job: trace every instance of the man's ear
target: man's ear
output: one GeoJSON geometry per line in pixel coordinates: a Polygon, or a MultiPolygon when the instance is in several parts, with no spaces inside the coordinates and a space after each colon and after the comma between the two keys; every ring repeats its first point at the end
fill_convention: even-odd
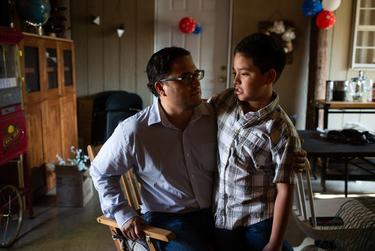
{"type": "Polygon", "coordinates": [[[155,83],[154,86],[154,87],[156,91],[159,95],[160,96],[165,96],[165,93],[162,83],[159,81],[155,83]]]}
{"type": "Polygon", "coordinates": [[[268,70],[266,74],[267,79],[267,83],[270,83],[271,84],[275,82],[276,80],[277,73],[275,69],[271,68],[273,69],[268,70]]]}

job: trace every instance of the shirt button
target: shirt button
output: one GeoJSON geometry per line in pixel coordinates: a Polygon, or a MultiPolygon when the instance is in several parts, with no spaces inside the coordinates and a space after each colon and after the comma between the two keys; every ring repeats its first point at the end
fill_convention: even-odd
{"type": "Polygon", "coordinates": [[[189,159],[190,155],[188,152],[186,155],[189,159]]]}

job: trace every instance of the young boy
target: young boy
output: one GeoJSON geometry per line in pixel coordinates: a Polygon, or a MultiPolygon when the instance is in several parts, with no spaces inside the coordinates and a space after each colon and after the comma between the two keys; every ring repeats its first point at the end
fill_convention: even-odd
{"type": "Polygon", "coordinates": [[[218,148],[219,158],[214,210],[216,230],[215,240],[218,250],[293,250],[283,239],[293,198],[293,153],[300,150],[300,142],[296,130],[287,115],[280,106],[278,96],[273,90],[273,85],[280,76],[285,65],[285,54],[281,45],[268,35],[257,33],[244,38],[235,48],[233,67],[234,88],[225,91],[210,100],[217,112],[218,130],[218,148]]]}

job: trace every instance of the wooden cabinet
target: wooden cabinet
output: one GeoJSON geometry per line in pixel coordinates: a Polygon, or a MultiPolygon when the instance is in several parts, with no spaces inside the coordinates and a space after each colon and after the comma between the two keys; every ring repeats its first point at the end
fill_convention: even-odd
{"type": "MultiPolygon", "coordinates": [[[[74,47],[73,42],[70,40],[40,36],[24,33],[24,38],[21,44],[21,65],[23,76],[23,102],[26,113],[28,142],[28,164],[31,168],[43,166],[47,163],[56,162],[56,154],[63,156],[66,160],[70,155],[70,146],[77,146],[77,122],[76,107],[74,47]]],[[[46,175],[47,179],[45,184],[49,184],[47,190],[54,186],[54,175],[46,175]]]]}

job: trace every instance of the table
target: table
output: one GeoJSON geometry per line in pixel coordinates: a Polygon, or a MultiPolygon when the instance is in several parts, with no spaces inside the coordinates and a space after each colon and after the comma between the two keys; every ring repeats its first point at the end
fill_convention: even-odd
{"type": "MultiPolygon", "coordinates": [[[[307,158],[315,159],[319,157],[324,158],[330,158],[343,159],[345,164],[344,174],[345,186],[345,195],[347,198],[348,190],[349,173],[348,166],[350,161],[356,158],[360,158],[367,162],[370,162],[364,158],[369,157],[375,157],[375,144],[358,145],[346,144],[341,144],[330,142],[320,136],[318,132],[310,130],[302,130],[298,132],[301,138],[304,141],[302,145],[303,149],[307,152],[307,158]]],[[[323,165],[321,177],[322,186],[325,190],[325,181],[327,177],[326,172],[327,166],[323,165]]],[[[375,181],[375,165],[372,164],[374,168],[371,170],[366,169],[365,171],[369,173],[370,177],[375,181]]],[[[360,166],[356,165],[357,168],[362,168],[360,166]]],[[[312,167],[315,168],[315,162],[312,167]]],[[[367,164],[371,164],[371,162],[367,164]]]]}
{"type": "Polygon", "coordinates": [[[319,111],[323,109],[323,129],[329,128],[328,127],[328,117],[329,113],[375,113],[375,102],[355,102],[335,101],[327,102],[324,100],[316,100],[314,103],[316,119],[315,127],[316,129],[319,125],[319,111]],[[368,111],[352,111],[359,109],[365,109],[368,111]]]}

